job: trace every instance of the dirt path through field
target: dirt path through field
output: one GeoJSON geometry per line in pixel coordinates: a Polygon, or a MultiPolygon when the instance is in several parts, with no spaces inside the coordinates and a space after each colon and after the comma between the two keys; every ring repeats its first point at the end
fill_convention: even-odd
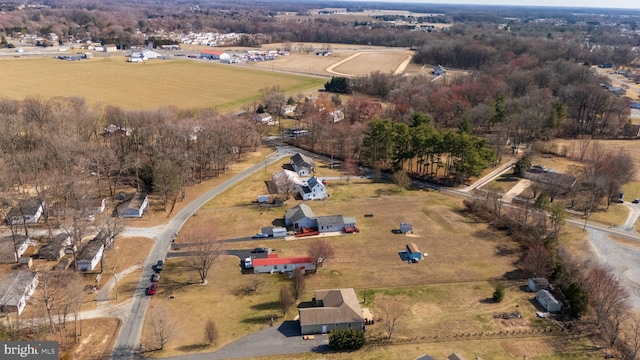
{"type": "Polygon", "coordinates": [[[408,65],[411,61],[412,57],[411,55],[407,55],[406,59],[399,65],[393,73],[393,75],[397,75],[402,74],[408,65]]]}
{"type": "Polygon", "coordinates": [[[332,70],[335,68],[364,54],[363,52],[358,52],[326,68],[325,71],[330,73],[332,74],[344,76],[351,76],[351,74],[348,74],[340,73],[332,70]]]}

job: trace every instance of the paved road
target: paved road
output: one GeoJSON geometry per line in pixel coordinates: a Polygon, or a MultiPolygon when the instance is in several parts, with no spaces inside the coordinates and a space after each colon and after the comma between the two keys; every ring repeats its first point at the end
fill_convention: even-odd
{"type": "MultiPolygon", "coordinates": [[[[113,359],[137,359],[142,358],[137,350],[139,345],[143,324],[150,297],[145,296],[145,289],[149,283],[149,279],[153,271],[151,266],[161,259],[165,259],[170,247],[172,237],[176,234],[188,219],[202,206],[215,197],[226,191],[239,182],[245,179],[255,172],[260,171],[264,168],[265,163],[261,162],[234,176],[201,196],[191,203],[187,205],[154,237],[155,243],[143,266],[141,278],[134,293],[130,312],[127,316],[122,326],[111,357],[113,359]]],[[[284,147],[279,147],[276,152],[264,160],[269,164],[274,163],[284,157],[291,155],[291,151],[284,147]]]]}
{"type": "MultiPolygon", "coordinates": [[[[329,351],[327,335],[315,335],[315,339],[311,340],[303,340],[300,334],[298,323],[297,321],[286,321],[281,324],[277,324],[273,327],[267,328],[261,331],[251,334],[225,346],[219,350],[213,353],[192,354],[166,358],[164,359],[178,360],[215,360],[253,357],[275,355],[283,355],[310,352],[318,352],[323,353],[329,351]]],[[[280,358],[286,358],[285,355],[280,358]]]]}

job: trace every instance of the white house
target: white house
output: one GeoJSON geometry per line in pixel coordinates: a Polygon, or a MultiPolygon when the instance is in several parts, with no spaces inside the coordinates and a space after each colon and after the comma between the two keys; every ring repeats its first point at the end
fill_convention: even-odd
{"type": "Polygon", "coordinates": [[[275,123],[272,116],[268,113],[259,113],[254,116],[254,119],[256,122],[268,125],[275,125],[275,123]]]}
{"type": "Polygon", "coordinates": [[[4,278],[0,284],[0,312],[4,313],[13,312],[17,312],[18,316],[25,309],[28,299],[32,296],[38,284],[37,272],[27,271],[14,271],[16,272],[11,272],[4,278]]]}
{"type": "Polygon", "coordinates": [[[261,273],[281,273],[292,272],[296,269],[300,269],[303,271],[316,271],[316,265],[314,259],[308,256],[292,257],[285,257],[281,258],[276,254],[271,254],[266,258],[255,258],[250,260],[253,268],[254,273],[258,274],[261,273]]]}
{"type": "Polygon", "coordinates": [[[333,122],[335,123],[344,120],[345,116],[343,111],[338,109],[339,110],[335,110],[332,112],[333,122]]]}
{"type": "Polygon", "coordinates": [[[290,160],[290,164],[293,168],[298,174],[300,176],[309,176],[309,174],[315,171],[315,162],[306,156],[297,152],[296,154],[292,156],[290,160]]]}
{"type": "Polygon", "coordinates": [[[29,199],[21,201],[15,206],[11,209],[7,215],[7,220],[10,224],[14,225],[26,223],[28,224],[35,223],[38,221],[43,212],[45,203],[37,199],[29,199]]]}
{"type": "Polygon", "coordinates": [[[324,185],[314,176],[313,176],[305,182],[299,189],[299,193],[303,200],[319,200],[327,198],[329,196],[324,185]]]}
{"type": "Polygon", "coordinates": [[[119,215],[124,218],[141,218],[148,205],[148,198],[146,194],[138,192],[134,196],[129,202],[119,207],[118,210],[119,215]]]}
{"type": "Polygon", "coordinates": [[[438,76],[446,74],[446,69],[440,65],[437,65],[432,72],[433,75],[438,76]]]}
{"type": "Polygon", "coordinates": [[[19,258],[25,253],[29,246],[36,244],[28,237],[23,234],[16,234],[14,235],[8,235],[0,237],[0,263],[17,263],[19,258]]]}
{"type": "Polygon", "coordinates": [[[103,255],[104,251],[104,245],[100,239],[94,238],[85,245],[85,246],[77,256],[77,265],[79,271],[92,271],[101,259],[103,255]]]}

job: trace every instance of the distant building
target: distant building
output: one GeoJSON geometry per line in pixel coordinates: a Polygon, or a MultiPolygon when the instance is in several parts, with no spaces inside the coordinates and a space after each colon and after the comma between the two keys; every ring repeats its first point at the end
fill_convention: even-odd
{"type": "Polygon", "coordinates": [[[436,76],[445,75],[446,73],[446,69],[440,65],[437,65],[432,72],[432,74],[436,76]]]}
{"type": "Polygon", "coordinates": [[[255,122],[267,125],[275,125],[275,123],[271,114],[267,113],[259,113],[254,116],[254,118],[255,122]]]}
{"type": "Polygon", "coordinates": [[[16,225],[25,223],[30,224],[37,223],[44,209],[44,202],[37,199],[29,199],[25,200],[22,200],[15,206],[11,209],[7,215],[6,221],[13,225],[16,225]]]}

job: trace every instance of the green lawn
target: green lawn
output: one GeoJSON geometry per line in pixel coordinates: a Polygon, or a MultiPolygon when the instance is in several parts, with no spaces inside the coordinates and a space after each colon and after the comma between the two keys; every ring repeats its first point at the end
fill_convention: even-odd
{"type": "Polygon", "coordinates": [[[91,105],[108,104],[127,109],[152,109],[167,106],[182,108],[212,107],[218,110],[229,110],[239,108],[243,105],[252,103],[260,98],[260,90],[277,85],[286,93],[296,93],[309,89],[316,89],[324,83],[324,79],[258,70],[238,66],[196,61],[180,60],[152,60],[145,63],[128,63],[123,55],[111,58],[97,58],[80,61],[66,61],[49,58],[12,60],[2,61],[0,68],[0,76],[3,86],[0,87],[0,97],[22,99],[28,96],[37,96],[45,98],[60,96],[77,96],[85,98],[91,105]]]}

